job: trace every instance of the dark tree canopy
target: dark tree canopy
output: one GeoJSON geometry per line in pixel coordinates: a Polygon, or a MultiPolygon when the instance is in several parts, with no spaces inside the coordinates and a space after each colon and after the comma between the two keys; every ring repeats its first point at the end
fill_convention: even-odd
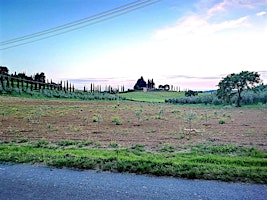
{"type": "Polygon", "coordinates": [[[136,84],[134,85],[134,89],[137,90],[141,90],[146,87],[147,87],[147,84],[144,80],[142,75],[141,78],[137,80],[136,84]]]}
{"type": "Polygon", "coordinates": [[[198,92],[197,91],[189,90],[185,92],[185,96],[189,97],[192,96],[197,96],[198,94],[198,92]]]}
{"type": "Polygon", "coordinates": [[[34,80],[38,82],[45,83],[45,75],[42,71],[40,74],[38,73],[34,76],[34,80]]]}
{"type": "Polygon", "coordinates": [[[169,91],[170,87],[168,84],[164,84],[166,85],[159,85],[159,89],[163,89],[164,90],[169,91]]]}
{"type": "Polygon", "coordinates": [[[235,95],[237,95],[237,100],[236,104],[238,108],[239,107],[241,106],[241,99],[242,101],[241,93],[245,90],[249,89],[253,89],[262,82],[260,78],[260,75],[256,72],[242,71],[241,73],[237,74],[233,73],[227,76],[220,81],[218,85],[220,87],[217,91],[217,96],[222,99],[227,103],[229,103],[231,98],[235,95]]]}
{"type": "Polygon", "coordinates": [[[152,80],[148,80],[147,86],[149,89],[153,89],[155,85],[153,78],[152,80]]]}
{"type": "Polygon", "coordinates": [[[0,74],[7,75],[8,75],[9,69],[8,68],[4,66],[0,66],[0,74]]]}

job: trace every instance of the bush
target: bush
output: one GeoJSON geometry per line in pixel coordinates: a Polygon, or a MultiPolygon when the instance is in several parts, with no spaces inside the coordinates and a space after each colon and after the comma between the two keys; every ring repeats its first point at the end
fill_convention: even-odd
{"type": "Polygon", "coordinates": [[[120,118],[118,117],[114,117],[112,118],[112,122],[113,122],[117,125],[121,125],[122,124],[120,118]]]}
{"type": "MultiPolygon", "coordinates": [[[[223,100],[217,98],[216,94],[207,94],[209,95],[197,96],[181,97],[179,98],[165,99],[166,104],[167,103],[180,104],[203,104],[207,105],[208,104],[217,105],[221,105],[224,103],[223,100]]],[[[262,103],[265,104],[267,103],[267,87],[263,89],[257,92],[256,92],[249,90],[243,92],[242,94],[242,98],[241,103],[245,105],[262,103]]],[[[237,95],[234,95],[230,100],[229,104],[235,104],[237,100],[237,95]]]]}

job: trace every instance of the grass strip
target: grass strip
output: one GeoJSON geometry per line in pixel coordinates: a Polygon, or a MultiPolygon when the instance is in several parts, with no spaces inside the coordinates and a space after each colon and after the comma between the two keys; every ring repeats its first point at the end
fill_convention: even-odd
{"type": "Polygon", "coordinates": [[[129,149],[116,149],[112,150],[96,149],[84,149],[74,148],[70,149],[58,148],[51,149],[43,147],[17,145],[11,144],[0,144],[0,161],[2,162],[43,164],[60,168],[64,167],[82,169],[91,169],[103,171],[126,172],[140,174],[149,174],[159,176],[169,176],[193,179],[199,179],[216,180],[236,182],[245,182],[267,184],[267,158],[249,156],[233,156],[206,154],[197,154],[196,152],[184,153],[175,153],[171,154],[167,153],[158,153],[129,151],[129,149]]]}

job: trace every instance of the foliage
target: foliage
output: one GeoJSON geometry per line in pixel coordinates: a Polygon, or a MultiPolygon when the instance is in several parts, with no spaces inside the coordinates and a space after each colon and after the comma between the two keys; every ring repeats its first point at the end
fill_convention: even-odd
{"type": "Polygon", "coordinates": [[[116,100],[121,99],[119,100],[123,100],[126,98],[117,95],[106,93],[107,92],[102,93],[96,92],[92,93],[84,92],[74,92],[59,90],[42,89],[38,90],[32,90],[29,88],[18,88],[6,87],[4,91],[0,83],[0,94],[6,95],[21,96],[39,98],[60,98],[69,99],[90,100],[116,100]]]}
{"type": "Polygon", "coordinates": [[[112,119],[112,123],[113,122],[117,125],[121,125],[122,123],[120,118],[116,116],[117,117],[113,117],[112,119]]]}
{"type": "Polygon", "coordinates": [[[142,76],[141,77],[141,78],[137,80],[136,84],[134,85],[134,89],[137,90],[141,90],[147,86],[147,84],[144,80],[142,76]]]}
{"type": "Polygon", "coordinates": [[[196,113],[191,110],[191,111],[186,113],[184,120],[185,123],[189,125],[189,129],[191,132],[192,126],[193,119],[194,121],[197,117],[196,113]]]}
{"type": "MultiPolygon", "coordinates": [[[[215,95],[217,94],[205,94],[207,95],[197,96],[185,97],[175,98],[165,99],[166,104],[167,103],[180,104],[196,104],[215,105],[225,105],[226,102],[222,99],[220,99],[215,95]]],[[[267,102],[267,87],[258,87],[256,91],[248,90],[243,91],[241,95],[242,103],[244,105],[258,104],[259,103],[266,104],[267,102]]],[[[227,103],[230,104],[235,104],[237,101],[237,96],[232,94],[231,98],[229,98],[227,103]]]]}
{"type": "Polygon", "coordinates": [[[186,97],[191,96],[197,96],[198,94],[198,92],[196,91],[189,90],[185,92],[185,95],[186,97]]]}
{"type": "MultiPolygon", "coordinates": [[[[0,144],[0,162],[27,163],[43,163],[47,165],[61,168],[65,167],[81,169],[95,169],[105,171],[127,172],[141,174],[150,174],[160,176],[170,176],[193,179],[209,179],[236,182],[240,182],[267,183],[267,152],[254,149],[235,146],[211,146],[205,145],[193,147],[186,153],[174,153],[174,147],[169,145],[162,146],[162,150],[166,153],[155,153],[143,151],[143,145],[137,145],[130,149],[122,149],[110,150],[87,148],[63,148],[60,146],[49,147],[45,140],[34,146],[30,144],[0,144]]],[[[61,144],[65,145],[73,144],[72,142],[68,141],[61,144]]],[[[113,142],[111,146],[117,146],[113,142]]]]}
{"type": "Polygon", "coordinates": [[[237,74],[232,73],[221,80],[218,85],[219,89],[217,90],[217,94],[218,98],[223,99],[226,103],[230,103],[231,98],[236,95],[237,97],[236,104],[237,108],[241,106],[241,98],[242,100],[241,94],[244,90],[253,89],[256,85],[261,83],[260,75],[256,72],[242,71],[241,73],[237,74]]]}

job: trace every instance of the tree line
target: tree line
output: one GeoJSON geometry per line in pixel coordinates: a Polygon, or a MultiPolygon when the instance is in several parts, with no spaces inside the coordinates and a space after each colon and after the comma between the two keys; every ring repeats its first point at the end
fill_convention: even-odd
{"type": "MultiPolygon", "coordinates": [[[[22,90],[26,90],[30,89],[31,91],[35,90],[48,89],[52,90],[75,92],[74,84],[70,83],[67,79],[67,81],[61,81],[58,83],[53,82],[51,78],[51,81],[47,80],[44,72],[37,73],[33,75],[29,76],[24,73],[19,73],[9,74],[9,70],[8,68],[4,66],[0,66],[0,87],[5,91],[8,93],[13,89],[11,88],[21,88],[22,90]]],[[[125,90],[124,86],[113,87],[109,85],[109,86],[104,87],[106,88],[101,88],[101,85],[96,85],[92,83],[91,83],[89,88],[88,89],[85,85],[83,88],[83,92],[92,92],[90,93],[98,92],[102,92],[102,89],[104,89],[104,92],[109,92],[107,93],[115,94],[121,92],[125,92],[125,90]]]]}
{"type": "Polygon", "coordinates": [[[60,90],[74,92],[74,84],[72,84],[67,81],[66,82],[60,81],[60,83],[55,83],[51,80],[52,81],[46,81],[46,77],[44,72],[36,73],[35,75],[31,76],[26,75],[26,73],[19,73],[9,74],[9,70],[8,68],[4,66],[0,66],[0,84],[1,88],[7,92],[11,91],[12,88],[20,88],[24,90],[30,89],[31,91],[36,90],[46,89],[55,90],[60,90]]]}
{"type": "Polygon", "coordinates": [[[228,75],[221,80],[218,84],[218,88],[215,94],[201,96],[197,96],[193,91],[185,93],[186,97],[180,98],[167,99],[164,101],[168,103],[191,104],[212,104],[216,105],[225,104],[223,105],[232,104],[236,104],[237,107],[241,107],[241,104],[251,104],[260,103],[267,104],[267,85],[263,85],[263,82],[260,77],[260,73],[256,72],[243,71],[237,74],[233,73],[228,75]]]}

